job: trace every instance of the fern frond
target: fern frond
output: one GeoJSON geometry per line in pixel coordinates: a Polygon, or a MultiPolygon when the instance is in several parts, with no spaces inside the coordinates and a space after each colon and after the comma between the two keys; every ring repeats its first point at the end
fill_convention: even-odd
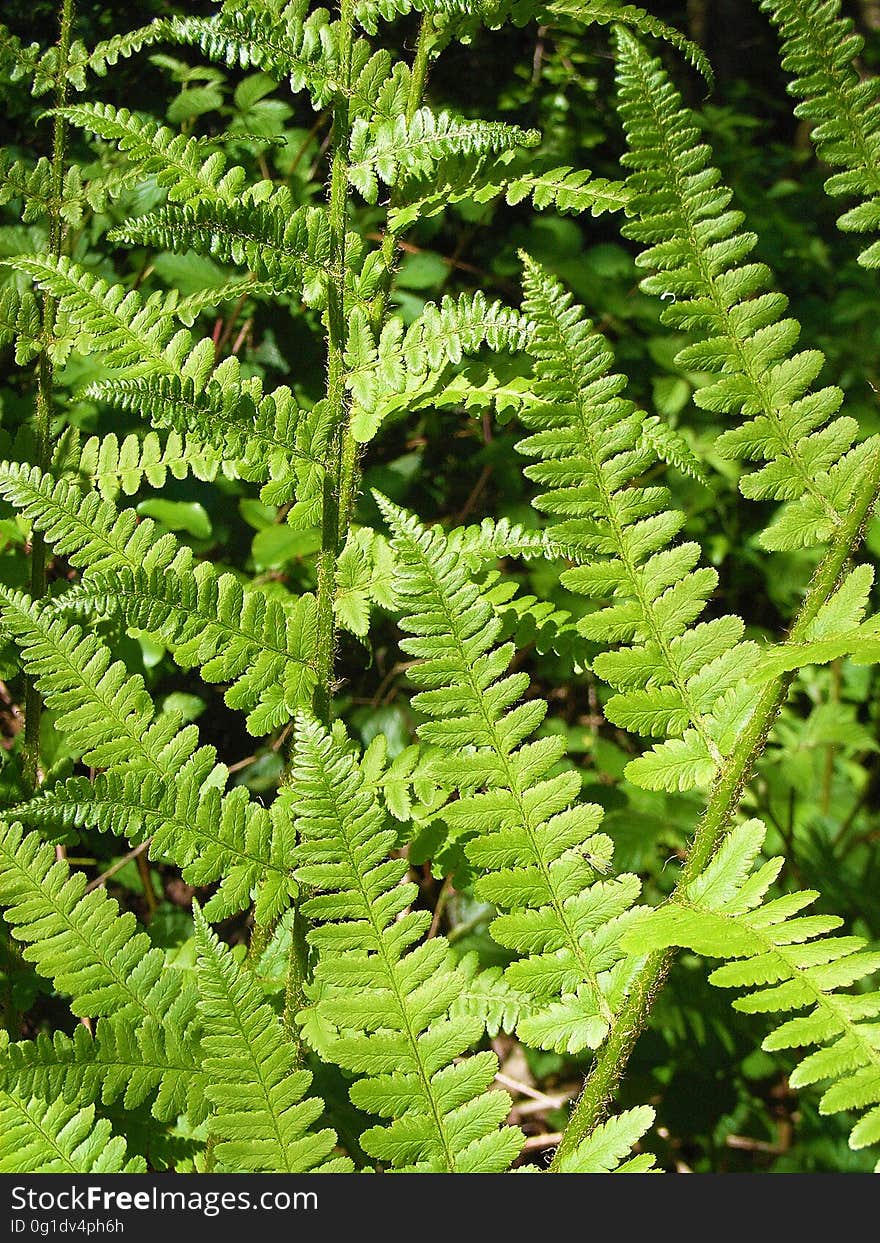
{"type": "Polygon", "coordinates": [[[425,401],[443,388],[445,368],[461,362],[464,356],[486,348],[494,352],[518,352],[527,346],[532,328],[527,318],[497,301],[490,303],[481,291],[475,293],[444,297],[439,306],[430,302],[407,329],[399,317],[390,317],[377,340],[365,312],[356,306],[350,315],[345,357],[347,371],[346,382],[358,406],[353,422],[354,435],[360,440],[369,440],[388,413],[402,404],[409,406],[412,400],[425,401]]]}
{"type": "Polygon", "coordinates": [[[526,171],[516,163],[511,167],[484,162],[472,167],[434,169],[429,177],[409,179],[389,208],[389,227],[396,232],[403,232],[417,221],[436,215],[450,204],[473,198],[476,202],[487,203],[502,198],[509,206],[529,201],[536,210],[578,214],[589,212],[594,217],[623,210],[628,200],[624,183],[594,176],[589,170],[576,170],[562,165],[542,172],[526,171]]]}
{"type": "Polygon", "coordinates": [[[766,465],[742,478],[741,491],[751,499],[771,498],[788,502],[761,538],[766,548],[786,549],[817,544],[831,537],[841,524],[871,442],[852,448],[859,430],[855,419],[836,416],[844,397],[839,387],[812,388],[825,360],[819,350],[792,351],[801,331],[797,321],[784,315],[788,299],[769,289],[772,274],[764,264],[745,262],[757,242],[754,234],[742,231],[743,213],[728,209],[732,195],[711,163],[711,150],[699,141],[699,130],[658,61],[650,58],[629,34],[618,33],[620,109],[631,151],[624,159],[630,167],[627,235],[648,245],[637,263],[657,271],[641,283],[647,293],[673,292],[678,300],[663,311],[662,322],[698,334],[698,342],[680,351],[675,362],[683,367],[711,372],[718,378],[696,392],[695,401],[706,410],[745,417],[745,424],[722,435],[716,446],[727,455],[765,461],[766,465]]]}
{"type": "MultiPolygon", "coordinates": [[[[880,228],[880,78],[862,73],[854,63],[864,48],[864,38],[854,30],[853,19],[842,16],[839,0],[762,0],[761,7],[778,27],[782,42],[782,67],[794,76],[788,92],[804,101],[795,108],[795,115],[812,123],[812,137],[820,160],[845,171],[834,174],[824,185],[831,196],[850,195],[864,200],[839,218],[838,225],[844,231],[876,233],[880,228]]],[[[859,262],[870,268],[880,267],[880,241],[875,241],[860,253],[859,262]]]]}
{"type": "Polygon", "coordinates": [[[127,1158],[125,1139],[113,1135],[111,1123],[104,1118],[96,1121],[94,1107],[77,1109],[59,1100],[50,1102],[36,1098],[24,1098],[0,1089],[0,1174],[57,1174],[74,1173],[105,1174],[146,1172],[146,1164],[142,1157],[127,1158]]]}
{"type": "Polygon", "coordinates": [[[238,165],[228,169],[225,156],[204,139],[178,134],[148,117],[104,103],[84,103],[57,110],[70,123],[112,143],[144,174],[154,177],[157,185],[167,190],[169,203],[193,203],[207,196],[232,205],[240,197],[246,181],[246,171],[238,165]]]}
{"type": "MultiPolygon", "coordinates": [[[[202,481],[212,481],[216,479],[221,467],[220,459],[213,451],[190,437],[171,430],[163,442],[154,431],[142,436],[132,433],[119,440],[115,433],[92,437],[76,447],[74,457],[76,474],[93,486],[103,500],[112,502],[120,495],[133,496],[146,484],[161,490],[169,476],[180,481],[190,475],[202,481]]],[[[56,469],[61,465],[56,458],[56,469]]]]}
{"type": "Polygon", "coordinates": [[[18,508],[74,566],[86,568],[85,581],[79,592],[98,611],[121,613],[127,623],[162,640],[182,668],[200,667],[207,682],[231,682],[225,697],[231,707],[249,712],[248,725],[256,735],[269,732],[309,701],[315,678],[315,602],[310,594],[285,602],[260,589],[242,584],[232,573],[219,572],[210,562],[196,563],[192,551],[167,533],[161,536],[151,519],[140,520],[135,510],[120,510],[93,493],[83,495],[74,485],[23,465],[0,462],[0,494],[18,508]]]}
{"type": "Polygon", "coordinates": [[[316,1131],[311,1128],[323,1111],[323,1100],[305,1095],[313,1076],[296,1064],[295,1049],[280,1020],[262,998],[253,975],[237,965],[229,948],[219,942],[196,907],[194,913],[198,959],[199,1008],[203,1025],[204,1070],[207,1080],[206,1092],[213,1105],[209,1131],[217,1140],[214,1150],[222,1168],[228,1172],[350,1172],[353,1167],[347,1158],[326,1159],[337,1141],[333,1130],[316,1131]]]}
{"type": "MultiPolygon", "coordinates": [[[[24,957],[35,964],[36,970],[70,998],[74,1014],[111,1017],[107,1023],[98,1023],[99,1050],[109,1035],[113,1047],[117,1047],[122,1032],[129,1050],[140,1049],[144,1066],[152,1068],[155,1074],[139,1084],[138,1091],[159,1090],[156,1106],[157,1116],[173,1117],[189,1111],[198,1118],[205,1102],[198,1065],[198,1042],[192,1036],[196,999],[194,985],[184,972],[166,968],[164,952],[152,946],[145,932],[135,932],[136,920],[130,912],[120,914],[116,904],[103,889],[87,890],[85,874],[71,871],[65,861],[56,859],[54,847],[41,843],[35,834],[22,835],[21,826],[0,824],[0,902],[13,936],[25,944],[24,957]]],[[[111,1057],[105,1089],[109,1098],[125,1088],[125,1081],[111,1057]]]]}
{"type": "Polygon", "coordinates": [[[315,206],[304,206],[291,211],[289,205],[277,200],[254,203],[237,201],[231,204],[200,199],[192,203],[165,207],[117,227],[111,237],[135,245],[151,245],[178,253],[193,250],[227,263],[244,266],[275,295],[299,292],[307,305],[321,306],[326,298],[326,281],[331,272],[330,230],[326,210],[315,206]]]}
{"type": "Polygon", "coordinates": [[[459,993],[460,978],[443,937],[420,942],[430,921],[429,912],[410,910],[416,887],[405,881],[406,860],[387,857],[395,842],[348,746],[339,745],[318,723],[303,717],[298,720],[292,770],[296,823],[299,835],[297,878],[315,894],[302,903],[303,914],[314,925],[308,939],[318,952],[314,1008],[318,1021],[338,1034],[326,1043],[324,1051],[336,1063],[360,1076],[349,1091],[354,1104],[391,1121],[368,1129],[360,1138],[365,1151],[394,1168],[412,1172],[502,1172],[518,1154],[523,1139],[518,1129],[501,1126],[511,1106],[506,1093],[487,1091],[497,1071],[497,1059],[489,1052],[458,1060],[484,1030],[482,1018],[450,1016],[449,1010],[459,993]]]}
{"type": "Polygon", "coordinates": [[[66,783],[55,797],[72,799],[78,811],[68,810],[66,823],[79,821],[143,838],[152,813],[162,813],[153,854],[173,859],[201,884],[222,882],[207,909],[221,919],[248,905],[259,880],[268,886],[262,902],[286,902],[287,884],[274,852],[272,823],[265,809],[251,801],[242,786],[224,793],[228,773],[210,747],[197,747],[198,735],[194,727],[180,728],[179,718],[171,712],[156,717],[141,677],[130,675],[95,635],[83,633],[21,595],[0,588],[0,613],[21,651],[23,663],[49,706],[58,713],[57,724],[88,763],[113,771],[92,789],[93,803],[83,783],[66,783]],[[114,792],[108,800],[106,785],[114,792]]]}
{"type": "Polygon", "coordinates": [[[559,1163],[557,1172],[586,1174],[659,1172],[655,1169],[655,1159],[652,1153],[630,1156],[631,1149],[646,1133],[655,1120],[655,1112],[650,1106],[641,1106],[614,1116],[595,1128],[589,1137],[559,1163]]]}
{"type": "Polygon", "coordinates": [[[30,291],[22,293],[13,287],[8,287],[0,291],[0,346],[5,346],[11,342],[15,342],[15,360],[18,365],[24,366],[31,362],[39,354],[42,347],[42,324],[40,310],[35,297],[30,291]]]}
{"type": "Polygon", "coordinates": [[[338,60],[334,30],[326,10],[320,7],[309,14],[308,0],[292,0],[280,9],[269,10],[243,0],[224,4],[221,12],[208,18],[192,17],[175,17],[170,24],[170,33],[175,40],[197,46],[211,59],[244,69],[258,68],[278,80],[288,79],[292,92],[308,91],[316,108],[323,108],[331,101],[337,88],[338,60]]]}
{"type": "Polygon", "coordinates": [[[202,1122],[210,1107],[204,1095],[200,1043],[201,1035],[196,1018],[196,990],[185,990],[160,1022],[151,1017],[102,1017],[96,1022],[94,1038],[80,1023],[71,1037],[57,1030],[51,1038],[42,1032],[33,1040],[9,1043],[0,1052],[0,1087],[20,1097],[63,1102],[79,1109],[99,1101],[106,1106],[119,1099],[124,1109],[136,1109],[152,1098],[151,1113],[159,1121],[172,1123],[185,1114],[195,1126],[202,1122]]]}
{"type": "Polygon", "coordinates": [[[710,866],[675,899],[645,916],[622,938],[627,949],[640,954],[671,946],[683,946],[708,957],[733,960],[715,970],[708,978],[718,986],[752,990],[732,1003],[736,1009],[751,1014],[790,1015],[762,1044],[765,1050],[812,1049],[788,1077],[793,1089],[824,1083],[820,1113],[868,1109],[850,1135],[850,1146],[858,1149],[880,1142],[880,1037],[875,1019],[880,1012],[880,990],[843,991],[880,969],[880,953],[867,949],[863,937],[827,935],[843,923],[835,916],[799,914],[820,896],[814,891],[793,892],[765,902],[766,895],[785,862],[779,857],[750,870],[764,843],[765,827],[757,820],[731,830],[710,866]]]}
{"type": "Polygon", "coordinates": [[[150,369],[164,370],[168,367],[163,351],[173,334],[173,326],[165,310],[163,293],[155,293],[145,300],[135,291],[128,292],[120,285],[111,286],[101,278],[91,274],[70,259],[33,255],[18,255],[4,262],[30,276],[40,289],[56,299],[58,322],[68,323],[79,331],[77,345],[81,352],[87,352],[90,346],[110,355],[116,367],[130,368],[133,374],[150,369]]]}
{"type": "Polygon", "coordinates": [[[439,746],[448,757],[440,773],[459,789],[460,798],[444,807],[443,818],[464,842],[465,853],[478,874],[474,895],[504,910],[489,927],[498,943],[525,956],[507,969],[508,982],[532,1000],[516,1031],[525,1042],[569,1052],[599,1046],[626,991],[631,965],[623,963],[615,941],[633,915],[632,905],[641,888],[635,875],[597,881],[609,868],[612,843],[597,831],[603,815],[598,806],[574,803],[582,783],[576,770],[549,775],[565,751],[564,740],[552,736],[526,742],[544,718],[547,704],[537,698],[513,706],[529,686],[526,673],[506,674],[514,645],[495,646],[502,624],[439,529],[425,530],[410,516],[376,496],[394,533],[395,595],[403,615],[400,626],[411,635],[401,646],[419,661],[407,672],[420,691],[412,705],[429,718],[418,730],[424,742],[439,746]]]}
{"type": "Polygon", "coordinates": [[[669,508],[666,488],[640,485],[638,479],[657,463],[654,424],[621,394],[626,381],[611,371],[613,357],[607,343],[556,280],[526,258],[523,309],[535,326],[528,349],[535,359],[535,383],[519,417],[532,434],[517,445],[518,451],[538,460],[524,472],[546,489],[533,500],[536,507],[550,515],[549,541],[580,564],[562,574],[563,585],[606,605],[582,617],[577,630],[590,641],[624,646],[595,656],[592,669],[618,692],[604,705],[607,718],[621,727],[649,737],[670,738],[628,765],[627,776],[647,788],[685,789],[711,782],[754,704],[755,690],[742,681],[758,664],[758,648],[742,641],[743,623],[731,615],[694,625],[719,582],[715,569],[698,566],[701,551],[695,542],[674,543],[685,516],[669,508]]]}
{"type": "Polygon", "coordinates": [[[540,140],[539,132],[497,122],[461,120],[446,112],[436,114],[424,106],[411,117],[401,116],[373,125],[361,118],[355,121],[352,131],[348,170],[350,182],[370,204],[377,201],[380,181],[389,187],[394,187],[405,177],[419,177],[429,173],[435,164],[451,156],[466,159],[524,147],[535,147],[540,140]]]}

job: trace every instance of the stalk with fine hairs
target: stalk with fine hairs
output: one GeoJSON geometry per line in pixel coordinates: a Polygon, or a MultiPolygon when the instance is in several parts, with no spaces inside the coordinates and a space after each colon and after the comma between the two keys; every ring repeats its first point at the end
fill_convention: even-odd
{"type": "MultiPolygon", "coordinates": [[[[66,105],[68,90],[67,74],[75,0],[62,0],[59,16],[58,55],[51,159],[50,192],[48,207],[48,253],[57,259],[63,254],[64,232],[62,215],[67,133],[67,122],[58,110],[66,105]]],[[[50,428],[54,381],[54,369],[49,353],[55,326],[57,301],[48,291],[42,297],[42,346],[37,363],[37,388],[35,406],[35,463],[43,472],[48,469],[51,458],[50,428]]],[[[26,780],[35,787],[41,783],[40,756],[40,730],[42,700],[33,680],[28,676],[25,686],[25,735],[24,768],[26,780]]],[[[31,537],[30,595],[36,600],[46,592],[46,546],[43,534],[35,530],[31,537]]]]}

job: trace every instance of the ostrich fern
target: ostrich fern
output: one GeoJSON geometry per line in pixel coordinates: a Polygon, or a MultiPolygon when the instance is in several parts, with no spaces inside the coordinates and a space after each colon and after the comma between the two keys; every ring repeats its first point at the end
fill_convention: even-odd
{"type": "MultiPolygon", "coordinates": [[[[578,1056],[590,1073],[550,1168],[560,1172],[650,1171],[650,1107],[607,1112],[677,946],[723,961],[711,982],[752,991],[735,1004],[748,1013],[783,1016],[764,1049],[810,1048],[790,1082],[822,1085],[821,1111],[855,1110],[854,1149],[880,1141],[877,994],[863,985],[879,958],[859,937],[834,935],[836,917],[799,915],[818,895],[785,887],[769,897],[780,861],[759,862],[764,826],[735,823],[745,788],[799,667],[848,657],[870,664],[880,653],[869,566],[851,566],[880,484],[880,450],[832,385],[816,387],[824,356],[796,346],[801,331],[765,266],[747,261],[756,244],[666,70],[638,40],[661,39],[712,82],[704,52],[635,4],[518,0],[343,0],[334,14],[301,0],[224,0],[211,16],[171,16],[88,49],[74,37],[73,0],[61,0],[59,43],[47,51],[3,35],[2,72],[50,99],[51,156],[0,164],[0,206],[18,206],[28,242],[4,249],[0,344],[33,379],[33,418],[3,449],[0,494],[27,546],[28,566],[0,588],[0,634],[26,723],[5,767],[0,826],[0,894],[9,946],[27,980],[83,1021],[22,1039],[13,1013],[0,1049],[0,1170],[101,1173],[178,1167],[204,1172],[533,1172],[491,1040],[503,1033],[531,1050],[578,1056]],[[785,641],[762,646],[713,598],[720,588],[662,474],[713,482],[683,436],[628,398],[607,339],[557,278],[525,253],[518,306],[474,289],[409,309],[397,283],[403,232],[448,207],[622,217],[622,234],[644,247],[645,292],[675,295],[662,320],[689,337],[678,361],[705,376],[696,404],[742,421],[719,436],[717,453],[762,464],[740,480],[746,498],[783,503],[762,534],[764,549],[818,548],[819,566],[785,641]],[[430,65],[481,29],[533,23],[613,26],[628,175],[616,181],[560,164],[537,129],[432,106],[426,90],[430,65]],[[329,118],[324,202],[223,142],[89,96],[119,60],[161,45],[187,48],[228,67],[257,70],[314,113],[316,134],[329,118]],[[376,489],[381,522],[369,527],[360,467],[374,444],[422,409],[514,421],[540,525],[490,519],[433,527],[376,489]],[[605,720],[630,740],[625,787],[703,800],[683,868],[663,903],[640,905],[640,876],[615,870],[614,817],[584,794],[581,767],[524,662],[533,646],[598,687],[605,720]],[[248,577],[137,504],[140,491],[191,478],[236,491],[297,551],[297,574],[248,577]],[[380,732],[363,752],[342,721],[340,642],[370,646],[380,625],[404,660],[416,737],[397,753],[380,732]],[[270,799],[251,792],[175,699],[163,703],[126,653],[133,638],[210,687],[281,770],[270,799]],[[85,873],[67,848],[106,839],[203,891],[174,946],[85,873]],[[226,305],[265,309],[320,337],[327,369],[322,393],[267,382],[204,316],[226,305]],[[429,862],[487,915],[494,961],[460,948],[424,903],[416,867],[429,862]],[[153,276],[153,253],[221,273],[210,289],[163,288],[153,276]],[[509,564],[563,565],[566,607],[520,588],[509,564]],[[113,220],[105,261],[95,264],[73,233],[104,213],[113,220]],[[411,62],[385,47],[387,26],[401,16],[419,22],[411,62]],[[128,247],[144,257],[137,281],[114,280],[112,252],[128,247]],[[79,402],[116,419],[112,433],[83,435],[79,402]],[[71,144],[97,145],[108,167],[72,163],[71,144]],[[68,364],[82,385],[65,403],[68,364]]],[[[821,156],[842,168],[828,190],[862,197],[841,224],[862,231],[876,228],[875,83],[859,81],[850,60],[859,50],[831,4],[767,3],[821,156]]]]}

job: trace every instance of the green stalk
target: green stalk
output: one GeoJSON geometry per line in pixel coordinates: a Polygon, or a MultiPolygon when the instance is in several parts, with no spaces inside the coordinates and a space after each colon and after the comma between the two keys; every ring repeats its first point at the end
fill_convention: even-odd
{"type": "MultiPolygon", "coordinates": [[[[549,1171],[557,1172],[560,1164],[604,1119],[633,1049],[648,1020],[655,999],[663,985],[674,956],[673,949],[652,952],[639,973],[600,1050],[583,1091],[574,1108],[549,1171]]],[[[687,858],[669,902],[680,902],[686,886],[698,877],[712,857],[739,804],[742,792],[763,749],[769,732],[787,696],[794,672],[773,680],[762,692],[754,712],[714,785],[707,807],[695,831],[687,858]]],[[[789,642],[802,642],[812,621],[836,588],[852,554],[860,542],[880,489],[880,440],[861,476],[851,507],[817,569],[790,634],[789,642]]]]}
{"type": "MultiPolygon", "coordinates": [[[[42,347],[37,364],[37,388],[35,406],[35,463],[45,472],[50,464],[50,431],[54,370],[48,351],[52,341],[57,311],[57,301],[47,292],[42,297],[42,347]]],[[[54,116],[48,220],[48,253],[56,259],[62,255],[64,231],[61,213],[64,185],[67,127],[65,119],[56,111],[54,116]]],[[[27,676],[25,684],[25,723],[24,776],[34,788],[40,783],[40,728],[42,700],[33,680],[27,676]]],[[[74,8],[73,0],[62,0],[59,18],[58,65],[55,92],[55,107],[60,110],[67,103],[67,75],[74,8]]],[[[30,578],[30,594],[35,600],[44,596],[46,589],[46,543],[42,533],[34,531],[32,536],[30,578]]]]}
{"type": "Polygon", "coordinates": [[[339,27],[339,87],[333,109],[333,146],[328,205],[331,242],[331,279],[329,283],[327,312],[328,372],[326,398],[335,429],[323,483],[322,542],[318,563],[317,606],[317,684],[314,703],[315,715],[327,725],[331,719],[336,635],[334,611],[337,561],[340,549],[340,504],[344,471],[344,431],[347,420],[344,360],[346,329],[344,298],[346,267],[346,239],[348,188],[348,153],[350,137],[350,102],[354,0],[341,0],[339,27]]]}
{"type": "MultiPolygon", "coordinates": [[[[349,421],[343,436],[342,467],[340,479],[338,516],[340,548],[344,542],[351,520],[357,490],[359,445],[352,434],[349,421]]],[[[422,102],[436,31],[434,20],[429,16],[424,16],[420,23],[417,44],[411,71],[410,84],[405,114],[407,121],[411,121],[422,102]]],[[[398,234],[389,228],[384,235],[381,249],[383,268],[383,277],[372,304],[371,325],[376,335],[380,332],[386,317],[392,280],[394,275],[398,234]]]]}
{"type": "MultiPolygon", "coordinates": [[[[344,298],[346,263],[346,232],[348,195],[350,119],[349,99],[353,41],[353,0],[342,0],[339,30],[340,87],[334,109],[333,146],[329,194],[332,277],[328,291],[327,327],[328,343],[327,400],[336,430],[324,479],[322,513],[322,544],[318,562],[317,618],[317,685],[314,700],[315,715],[326,725],[331,721],[336,639],[334,607],[338,558],[348,533],[358,479],[358,444],[352,434],[345,385],[344,353],[347,331],[344,298]]],[[[294,904],[293,929],[285,996],[285,1023],[294,1031],[293,1017],[305,1004],[304,986],[309,977],[306,931],[297,900],[294,904]]],[[[434,36],[433,22],[422,20],[412,72],[407,114],[410,118],[421,103],[434,36]]],[[[383,254],[387,278],[376,304],[379,324],[385,319],[397,237],[389,231],[383,241],[383,254]]]]}

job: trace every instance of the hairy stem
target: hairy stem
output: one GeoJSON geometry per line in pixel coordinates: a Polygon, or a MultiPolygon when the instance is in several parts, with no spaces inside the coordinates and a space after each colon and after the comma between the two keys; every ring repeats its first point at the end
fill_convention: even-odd
{"type": "MultiPolygon", "coordinates": [[[[662,987],[674,957],[674,950],[652,952],[636,979],[596,1059],[583,1091],[575,1106],[550,1170],[557,1171],[561,1163],[603,1120],[634,1047],[647,1022],[656,996],[662,987]]],[[[698,877],[709,862],[738,807],[742,792],[766,743],[767,736],[786,697],[795,674],[791,672],[770,682],[760,695],[754,711],[717,780],[704,813],[696,829],[686,861],[669,902],[680,900],[686,886],[698,877]]],[[[866,465],[848,513],[818,567],[789,636],[790,642],[803,642],[812,621],[833,592],[854,550],[858,545],[880,489],[880,441],[866,465]]]]}
{"type": "MultiPolygon", "coordinates": [[[[350,419],[343,433],[338,511],[339,541],[341,547],[348,530],[356,497],[358,478],[358,443],[351,432],[350,419]]],[[[405,116],[410,121],[422,102],[436,29],[433,19],[428,15],[421,19],[417,44],[412,67],[405,116]]],[[[382,241],[383,280],[372,304],[371,325],[376,335],[380,332],[386,317],[390,290],[395,268],[395,258],[398,234],[388,229],[382,241]]]]}
{"type": "MultiPolygon", "coordinates": [[[[44,471],[48,469],[50,458],[50,429],[54,371],[49,352],[55,326],[57,302],[47,291],[42,297],[42,347],[37,364],[37,388],[35,406],[35,463],[44,471]]],[[[48,253],[56,258],[61,256],[64,240],[64,230],[62,217],[67,129],[66,119],[56,111],[53,123],[50,193],[48,208],[48,253]]],[[[24,771],[26,780],[35,787],[40,783],[40,728],[42,701],[33,679],[28,677],[25,684],[25,728],[24,771]]],[[[63,108],[67,99],[67,75],[74,9],[74,0],[62,0],[59,16],[58,63],[55,93],[55,108],[63,108]]],[[[40,599],[46,592],[46,545],[43,533],[34,531],[32,537],[30,575],[31,598],[40,599]]]]}
{"type": "MultiPolygon", "coordinates": [[[[339,37],[340,89],[334,109],[333,132],[334,151],[331,168],[329,199],[333,278],[329,286],[327,318],[328,348],[327,400],[336,430],[324,480],[322,514],[322,545],[318,563],[317,622],[317,684],[314,701],[315,714],[325,725],[331,721],[336,640],[335,603],[337,563],[347,535],[356,496],[358,475],[358,443],[351,431],[350,414],[346,397],[344,357],[347,329],[344,299],[346,260],[345,247],[348,194],[348,154],[350,131],[349,99],[353,37],[353,0],[342,0],[339,37]]],[[[305,1003],[303,988],[309,976],[305,930],[298,900],[294,903],[294,920],[285,998],[285,1023],[293,1030],[293,1016],[305,1003]]],[[[422,19],[408,96],[407,117],[412,117],[422,100],[435,30],[431,18],[422,19]]],[[[397,239],[389,230],[383,242],[383,259],[386,278],[373,307],[374,325],[380,327],[386,315],[397,239]]]]}
{"type": "Polygon", "coordinates": [[[350,98],[354,0],[342,0],[339,25],[339,87],[333,109],[333,148],[328,203],[331,240],[330,260],[332,275],[328,288],[327,322],[328,366],[326,398],[333,423],[334,435],[327,461],[323,486],[322,543],[318,564],[317,618],[317,684],[314,707],[317,718],[327,725],[331,716],[335,647],[335,627],[334,608],[337,562],[340,549],[340,507],[344,455],[343,442],[347,411],[344,362],[346,323],[344,302],[346,267],[346,236],[348,193],[348,153],[350,134],[350,98]]]}

